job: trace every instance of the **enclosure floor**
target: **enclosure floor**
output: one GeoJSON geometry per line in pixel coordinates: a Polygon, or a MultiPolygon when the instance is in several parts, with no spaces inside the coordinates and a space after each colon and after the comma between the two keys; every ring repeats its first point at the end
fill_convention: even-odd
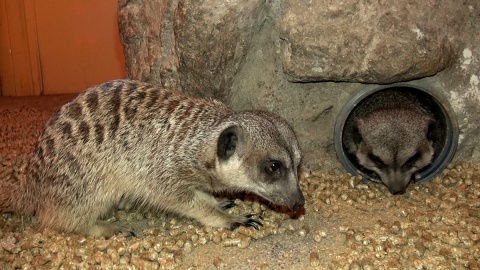
{"type": "MultiPolygon", "coordinates": [[[[300,180],[306,199],[306,207],[297,213],[290,213],[278,208],[272,209],[253,196],[241,196],[243,200],[235,200],[239,205],[230,211],[242,215],[254,213],[262,217],[263,227],[257,231],[251,228],[240,228],[233,232],[226,230],[202,226],[193,221],[176,216],[153,212],[147,209],[136,210],[127,205],[127,210],[114,211],[105,219],[131,228],[140,234],[136,237],[115,236],[109,240],[47,230],[37,231],[30,218],[7,214],[0,215],[0,269],[22,268],[27,269],[145,269],[295,269],[365,269],[479,269],[480,249],[480,164],[460,162],[450,165],[444,172],[428,182],[410,185],[406,194],[397,196],[390,195],[385,188],[371,183],[362,184],[359,178],[352,177],[342,172],[318,170],[304,172],[300,180]]],[[[61,105],[72,99],[72,95],[28,98],[0,98],[0,181],[15,181],[24,175],[29,154],[33,149],[36,138],[47,120],[61,105]]]]}

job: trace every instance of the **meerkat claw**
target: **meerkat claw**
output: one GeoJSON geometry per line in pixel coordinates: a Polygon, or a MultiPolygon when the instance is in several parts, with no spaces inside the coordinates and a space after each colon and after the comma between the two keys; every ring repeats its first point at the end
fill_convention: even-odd
{"type": "Polygon", "coordinates": [[[248,227],[252,227],[256,229],[257,230],[259,230],[262,225],[263,227],[263,223],[260,222],[260,221],[250,218],[246,221],[246,222],[242,224],[243,226],[248,227]]]}
{"type": "Polygon", "coordinates": [[[241,226],[248,227],[252,227],[257,230],[259,230],[262,225],[263,227],[263,223],[260,222],[260,221],[250,218],[252,215],[248,215],[245,217],[249,218],[244,222],[236,222],[232,224],[230,230],[234,230],[241,226]]]}

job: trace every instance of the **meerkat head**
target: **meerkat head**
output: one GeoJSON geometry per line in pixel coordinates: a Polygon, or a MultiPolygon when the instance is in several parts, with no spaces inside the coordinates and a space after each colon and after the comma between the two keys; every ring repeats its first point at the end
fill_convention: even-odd
{"type": "Polygon", "coordinates": [[[357,145],[356,152],[356,156],[360,164],[364,167],[376,173],[392,194],[400,194],[404,193],[413,176],[417,172],[431,163],[434,153],[433,142],[430,138],[429,133],[433,132],[434,121],[429,117],[411,110],[399,109],[391,109],[389,110],[381,110],[373,112],[365,117],[358,120],[357,125],[359,135],[361,139],[357,145]]]}
{"type": "Polygon", "coordinates": [[[297,210],[303,206],[305,200],[298,183],[298,170],[300,165],[301,155],[299,144],[292,129],[285,120],[273,114],[260,111],[250,111],[235,114],[226,122],[218,137],[217,143],[216,164],[215,169],[223,189],[252,192],[275,204],[288,206],[291,210],[297,210]]]}

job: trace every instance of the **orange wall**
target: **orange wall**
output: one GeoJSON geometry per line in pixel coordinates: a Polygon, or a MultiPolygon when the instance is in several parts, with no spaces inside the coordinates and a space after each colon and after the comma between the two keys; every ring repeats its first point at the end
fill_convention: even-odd
{"type": "Polygon", "coordinates": [[[92,85],[112,79],[125,77],[125,66],[123,52],[118,33],[117,18],[118,0],[0,0],[0,66],[1,90],[3,95],[27,95],[73,93],[79,92],[92,85]]]}

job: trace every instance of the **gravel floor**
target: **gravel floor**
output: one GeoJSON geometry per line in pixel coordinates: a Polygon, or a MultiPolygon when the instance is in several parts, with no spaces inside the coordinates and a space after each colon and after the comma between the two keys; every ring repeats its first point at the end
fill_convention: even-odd
{"type": "MultiPolygon", "coordinates": [[[[135,211],[128,206],[124,210],[114,212],[107,219],[144,232],[141,236],[134,238],[114,237],[108,240],[85,237],[80,235],[59,233],[49,230],[39,232],[32,228],[29,217],[21,217],[10,214],[0,215],[0,269],[239,269],[364,269],[480,269],[480,163],[459,162],[450,166],[443,173],[429,182],[410,186],[406,194],[392,197],[384,187],[372,183],[362,184],[361,179],[339,172],[321,170],[304,172],[301,183],[307,202],[304,210],[297,213],[286,212],[281,209],[271,209],[252,196],[242,196],[243,200],[237,200],[238,206],[231,210],[240,214],[257,213],[263,217],[264,227],[259,231],[249,228],[241,228],[233,232],[209,227],[203,227],[192,221],[173,216],[152,213],[147,210],[135,211]]],[[[28,155],[32,151],[36,138],[46,121],[58,107],[74,96],[51,96],[30,98],[0,98],[0,181],[11,181],[23,173],[28,155]]]]}

